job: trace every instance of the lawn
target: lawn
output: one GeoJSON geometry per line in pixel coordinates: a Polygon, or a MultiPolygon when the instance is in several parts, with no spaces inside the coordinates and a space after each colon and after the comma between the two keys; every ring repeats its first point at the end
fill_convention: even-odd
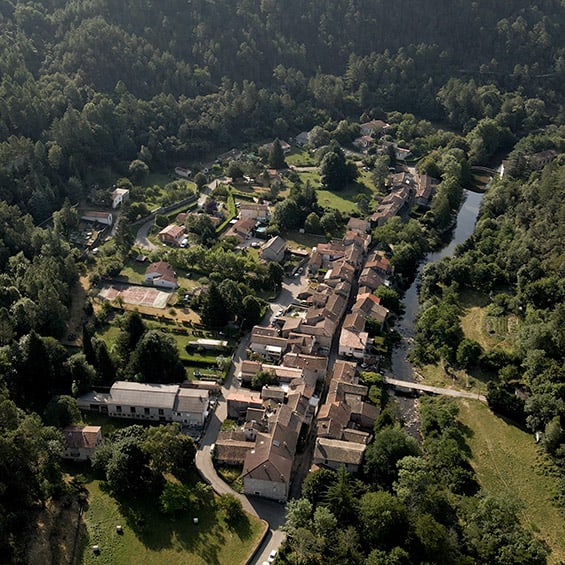
{"type": "Polygon", "coordinates": [[[132,563],[158,565],[229,565],[243,563],[262,534],[263,524],[257,519],[249,515],[233,528],[226,523],[221,513],[211,507],[183,514],[172,520],[159,512],[153,500],[138,501],[123,507],[113,498],[101,489],[99,481],[92,481],[87,486],[89,494],[88,507],[84,514],[86,532],[83,541],[85,547],[82,564],[86,565],[95,564],[128,565],[132,563]],[[94,545],[100,546],[100,555],[95,556],[90,548],[94,545]],[[116,534],[116,524],[123,527],[123,535],[116,534]],[[193,517],[198,517],[198,525],[193,524],[193,517]]]}
{"type": "Polygon", "coordinates": [[[489,314],[488,300],[484,295],[471,291],[464,291],[460,297],[460,301],[464,309],[464,313],[461,319],[461,324],[465,337],[476,341],[486,350],[498,347],[507,350],[511,350],[518,324],[518,319],[513,315],[496,315],[489,314]]]}
{"type": "Polygon", "coordinates": [[[326,236],[312,234],[302,233],[292,230],[284,232],[283,236],[286,241],[289,248],[306,248],[309,250],[321,243],[325,243],[327,240],[326,236]]]}
{"type": "Polygon", "coordinates": [[[310,153],[306,150],[295,147],[293,147],[289,153],[285,154],[285,161],[290,167],[291,165],[300,167],[309,166],[317,166],[318,164],[313,154],[310,153]]]}
{"type": "Polygon", "coordinates": [[[472,454],[471,462],[482,488],[489,493],[501,495],[524,504],[519,516],[523,524],[534,531],[538,537],[546,541],[552,550],[548,563],[557,563],[565,561],[565,517],[563,512],[553,505],[552,500],[557,491],[557,480],[550,475],[551,464],[540,448],[535,445],[533,437],[495,415],[482,403],[463,399],[458,401],[461,421],[473,431],[468,441],[472,454]]]}

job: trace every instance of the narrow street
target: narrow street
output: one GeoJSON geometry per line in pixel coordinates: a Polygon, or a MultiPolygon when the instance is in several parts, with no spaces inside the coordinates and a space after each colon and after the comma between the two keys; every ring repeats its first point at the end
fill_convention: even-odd
{"type": "MultiPolygon", "coordinates": [[[[231,366],[227,377],[222,388],[214,414],[212,414],[200,443],[196,456],[196,467],[203,478],[219,493],[232,493],[240,499],[246,511],[266,521],[269,525],[270,531],[253,561],[254,564],[260,564],[267,560],[269,553],[274,549],[278,549],[286,536],[279,528],[285,523],[285,505],[257,497],[248,497],[234,491],[219,477],[214,468],[209,446],[215,443],[222,423],[227,417],[227,403],[226,399],[229,394],[238,390],[239,384],[235,377],[240,371],[242,361],[246,359],[246,352],[251,338],[248,332],[240,341],[233,355],[231,366]]],[[[268,326],[273,316],[278,310],[287,308],[303,290],[308,288],[308,277],[304,275],[298,278],[287,278],[283,283],[281,291],[276,301],[271,303],[260,325],[268,326]]]]}

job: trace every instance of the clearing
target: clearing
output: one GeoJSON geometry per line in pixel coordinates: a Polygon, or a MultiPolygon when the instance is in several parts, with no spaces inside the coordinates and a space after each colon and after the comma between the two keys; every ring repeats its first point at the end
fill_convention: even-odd
{"type": "Polygon", "coordinates": [[[551,463],[539,447],[537,447],[532,436],[492,413],[486,406],[478,402],[466,400],[458,400],[461,421],[473,431],[468,440],[472,453],[471,464],[476,472],[479,483],[485,491],[516,499],[524,505],[519,515],[522,523],[548,544],[552,551],[547,563],[556,564],[565,561],[565,513],[553,504],[552,499],[557,491],[557,481],[551,474],[551,463]]]}
{"type": "Polygon", "coordinates": [[[128,565],[132,563],[154,565],[234,565],[243,563],[261,536],[264,526],[258,519],[249,515],[234,527],[228,526],[221,513],[210,508],[180,515],[173,519],[165,516],[156,508],[155,501],[137,501],[134,509],[129,505],[123,509],[117,501],[101,489],[99,481],[92,481],[87,486],[89,494],[88,507],[84,514],[86,532],[83,542],[84,551],[82,563],[86,565],[95,564],[128,565]],[[90,548],[94,545],[100,546],[100,555],[95,556],[90,548]],[[116,525],[123,526],[123,536],[116,533],[116,525]],[[193,524],[193,517],[198,517],[198,524],[193,524]]]}

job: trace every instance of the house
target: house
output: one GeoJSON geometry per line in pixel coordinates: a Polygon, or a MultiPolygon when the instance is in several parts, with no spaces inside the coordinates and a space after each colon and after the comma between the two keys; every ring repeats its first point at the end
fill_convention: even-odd
{"type": "Polygon", "coordinates": [[[295,141],[296,145],[301,146],[301,147],[309,143],[309,132],[305,131],[301,131],[295,138],[295,141]]]}
{"type": "Polygon", "coordinates": [[[239,392],[231,393],[226,397],[227,405],[227,409],[228,417],[236,419],[243,417],[249,408],[255,408],[259,409],[263,408],[263,401],[258,393],[242,390],[237,391],[239,392]]]}
{"type": "Polygon", "coordinates": [[[243,484],[243,491],[248,495],[255,495],[283,502],[287,500],[291,481],[297,442],[308,403],[301,403],[293,406],[279,405],[270,416],[276,420],[270,434],[256,433],[255,448],[247,453],[245,460],[242,474],[243,484]]]}
{"type": "Polygon", "coordinates": [[[252,233],[256,226],[257,221],[251,218],[236,220],[226,232],[225,235],[226,237],[233,236],[237,237],[242,242],[251,237],[252,233]]]}
{"type": "Polygon", "coordinates": [[[179,177],[187,179],[191,177],[192,173],[193,172],[189,169],[184,167],[176,167],[175,170],[175,174],[179,177]]]}
{"type": "Polygon", "coordinates": [[[539,152],[532,155],[529,158],[530,163],[536,168],[542,168],[553,160],[558,155],[557,151],[552,149],[539,152]]]}
{"type": "Polygon", "coordinates": [[[90,393],[76,400],[80,408],[107,413],[111,417],[161,422],[178,422],[186,426],[200,427],[204,424],[208,411],[209,391],[201,389],[193,389],[172,385],[116,381],[111,388],[109,394],[90,393]]]}
{"type": "Polygon", "coordinates": [[[261,258],[267,261],[280,262],[284,259],[284,255],[286,251],[286,241],[279,236],[274,236],[262,245],[261,252],[260,251],[261,258]]]}
{"type": "Polygon", "coordinates": [[[247,439],[245,432],[238,430],[231,430],[229,431],[220,431],[215,443],[214,458],[218,463],[225,465],[243,465],[247,453],[255,447],[254,442],[247,439]]]}
{"type": "Polygon", "coordinates": [[[367,318],[370,318],[378,321],[382,325],[386,320],[389,314],[389,310],[381,305],[379,298],[372,294],[367,293],[357,295],[357,300],[352,308],[353,313],[357,312],[367,318]]]}
{"type": "Polygon", "coordinates": [[[241,202],[239,206],[239,219],[252,219],[256,221],[263,222],[267,222],[269,219],[269,208],[267,204],[251,203],[241,202]]]}
{"type": "Polygon", "coordinates": [[[360,233],[358,234],[363,234],[368,232],[370,228],[370,223],[367,221],[359,218],[351,217],[346,226],[347,231],[354,231],[360,233]]]}
{"type": "Polygon", "coordinates": [[[374,144],[375,141],[374,138],[369,135],[364,135],[358,138],[357,138],[353,141],[353,145],[361,149],[366,149],[374,144]]]}
{"type": "Polygon", "coordinates": [[[352,422],[356,424],[358,429],[369,432],[373,431],[375,422],[379,416],[380,410],[375,406],[363,401],[358,397],[353,398],[347,398],[347,402],[351,409],[351,414],[350,418],[352,422]]]}
{"type": "Polygon", "coordinates": [[[366,448],[366,444],[319,437],[317,437],[313,457],[313,464],[328,467],[337,470],[343,466],[349,473],[356,473],[360,468],[366,448]]]}
{"type": "Polygon", "coordinates": [[[407,185],[403,185],[396,188],[390,193],[382,199],[378,206],[376,211],[371,217],[371,224],[381,227],[390,218],[398,214],[402,214],[408,211],[412,205],[413,189],[407,185]]]}
{"type": "Polygon", "coordinates": [[[362,136],[370,136],[374,134],[382,133],[389,129],[391,125],[381,120],[371,120],[360,125],[360,129],[362,136]]]}
{"type": "Polygon", "coordinates": [[[361,359],[364,357],[371,342],[368,333],[364,331],[359,331],[343,328],[340,334],[338,353],[340,356],[353,357],[357,359],[361,359]]]}
{"type": "Polygon", "coordinates": [[[288,498],[294,459],[294,454],[290,449],[286,440],[275,439],[274,436],[258,433],[256,440],[255,448],[246,455],[242,474],[244,494],[255,495],[285,503],[288,498]]]}
{"type": "Polygon", "coordinates": [[[287,353],[283,359],[283,366],[301,369],[305,380],[309,380],[312,378],[319,381],[324,381],[327,371],[328,359],[325,357],[294,353],[287,353]]]}
{"type": "Polygon", "coordinates": [[[168,262],[160,261],[150,264],[146,269],[144,280],[145,283],[149,283],[156,286],[173,290],[179,287],[176,275],[172,266],[168,262]]]}
{"type": "Polygon", "coordinates": [[[185,426],[196,428],[203,427],[208,413],[209,403],[209,391],[202,389],[180,387],[176,395],[173,407],[173,421],[178,422],[185,426]]]}
{"type": "Polygon", "coordinates": [[[429,206],[430,202],[439,182],[439,180],[429,176],[430,175],[422,174],[419,178],[419,182],[416,191],[415,198],[415,202],[420,206],[425,207],[429,206]]]}
{"type": "Polygon", "coordinates": [[[317,436],[337,439],[341,439],[343,430],[347,428],[350,418],[351,410],[345,402],[339,401],[333,402],[326,402],[320,409],[317,420],[317,436]]]}
{"type": "Polygon", "coordinates": [[[359,288],[362,288],[366,289],[370,292],[372,292],[381,286],[385,285],[385,278],[374,269],[367,267],[365,267],[361,273],[358,280],[359,288]]]}
{"type": "Polygon", "coordinates": [[[158,237],[160,241],[167,244],[174,245],[180,245],[186,234],[186,230],[184,226],[180,226],[176,224],[169,224],[158,233],[158,237]]]}
{"type": "Polygon", "coordinates": [[[252,352],[278,361],[286,351],[288,346],[288,340],[284,338],[279,337],[279,331],[275,328],[267,328],[260,326],[255,326],[252,330],[249,348],[252,352]]]}
{"type": "Polygon", "coordinates": [[[65,440],[65,449],[62,455],[63,459],[68,459],[76,461],[85,461],[89,459],[95,449],[102,441],[101,426],[68,426],[60,430],[65,440]]]}
{"type": "Polygon", "coordinates": [[[112,213],[108,212],[96,211],[90,210],[88,211],[84,211],[81,215],[81,219],[85,221],[94,222],[105,225],[111,226],[113,223],[113,217],[112,213]]]}
{"type": "Polygon", "coordinates": [[[128,201],[130,193],[128,189],[117,188],[111,193],[112,199],[112,208],[115,209],[119,207],[122,203],[128,201]]]}
{"type": "Polygon", "coordinates": [[[242,151],[234,148],[232,148],[232,149],[218,156],[217,159],[220,163],[224,163],[229,161],[236,160],[240,159],[242,157],[243,153],[242,151]]]}

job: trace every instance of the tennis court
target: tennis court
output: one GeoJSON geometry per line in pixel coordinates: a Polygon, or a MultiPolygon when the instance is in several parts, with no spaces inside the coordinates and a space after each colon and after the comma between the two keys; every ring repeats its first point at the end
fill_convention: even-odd
{"type": "Polygon", "coordinates": [[[145,306],[162,309],[166,308],[171,293],[153,288],[147,287],[123,284],[113,284],[104,286],[98,295],[110,301],[120,298],[127,304],[145,306]]]}

